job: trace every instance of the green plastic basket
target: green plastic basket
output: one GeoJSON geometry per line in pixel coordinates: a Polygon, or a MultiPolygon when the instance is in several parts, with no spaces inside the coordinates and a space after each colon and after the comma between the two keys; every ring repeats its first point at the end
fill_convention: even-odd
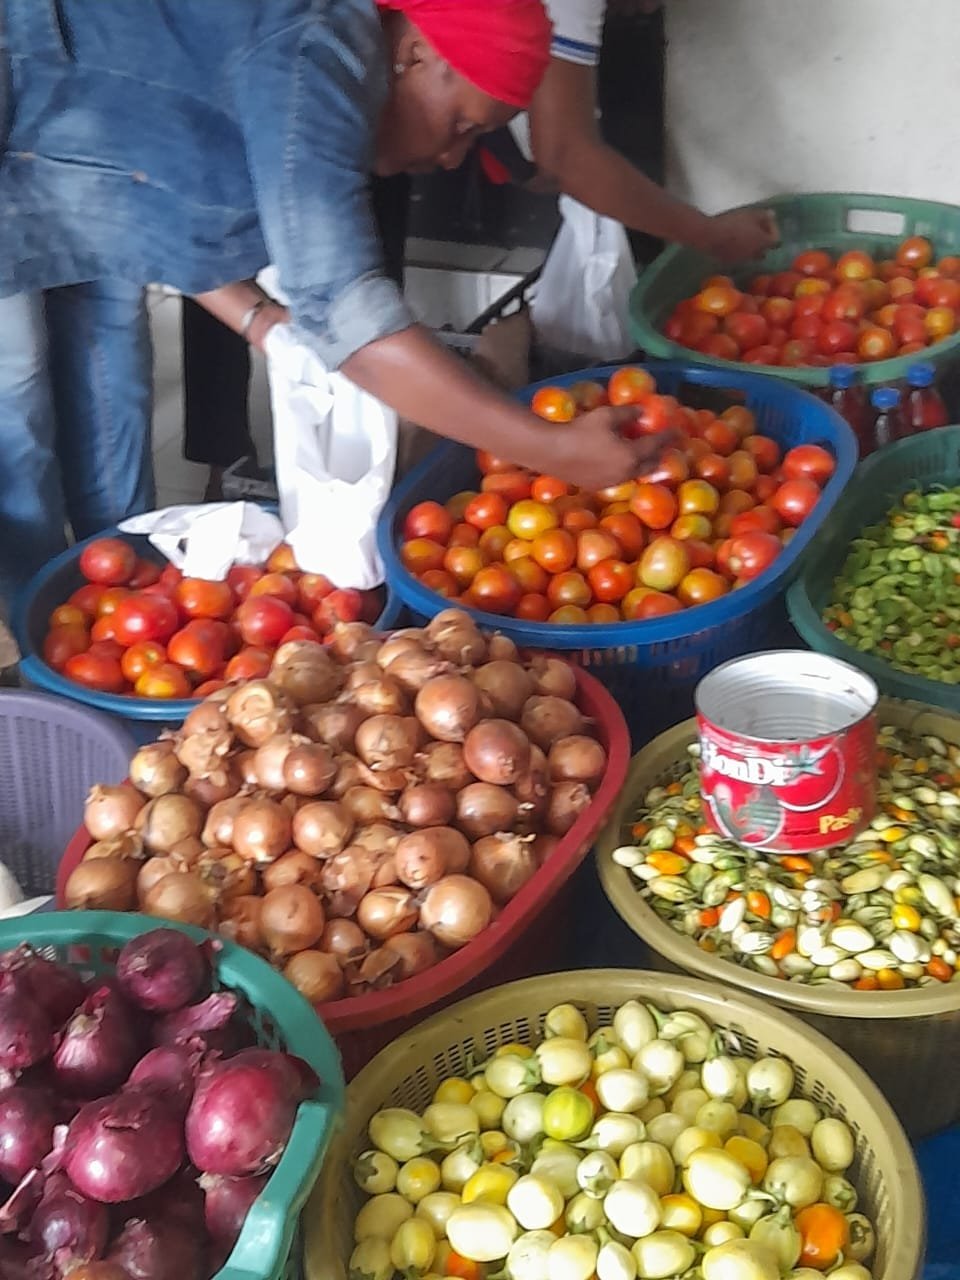
{"type": "MultiPolygon", "coordinates": [[[[254,1204],[230,1258],[213,1280],[300,1280],[299,1220],[304,1204],[320,1172],[328,1146],[343,1116],[345,1090],[336,1047],[310,1006],[288,982],[253,953],[223,939],[215,967],[215,985],[240,993],[250,1007],[251,1025],[261,1046],[285,1049],[307,1061],[322,1080],[316,1096],[301,1105],[287,1148],[259,1199],[254,1204]]],[[[113,971],[118,948],[141,933],[157,927],[158,921],[134,914],[107,912],[65,912],[36,915],[0,922],[0,952],[26,942],[89,975],[113,971]]],[[[166,923],[165,927],[177,928],[199,942],[209,936],[203,930],[166,923]]]]}
{"type": "MultiPolygon", "coordinates": [[[[915,234],[931,239],[937,258],[960,253],[960,207],[914,199],[850,193],[819,193],[775,197],[748,207],[771,209],[777,216],[782,243],[747,270],[735,274],[748,279],[757,274],[786,270],[798,252],[815,247],[838,253],[853,249],[866,249],[878,258],[891,257],[900,241],[915,234]]],[[[709,366],[761,372],[810,386],[828,386],[829,369],[816,367],[770,367],[725,360],[695,352],[666,337],[661,328],[678,302],[698,291],[704,279],[718,270],[717,262],[701,252],[674,245],[662,253],[642,274],[630,300],[631,332],[638,345],[653,358],[692,359],[709,366]]],[[[920,355],[894,358],[858,366],[864,384],[888,383],[901,378],[920,355]]],[[[925,350],[921,357],[938,365],[947,363],[960,348],[960,331],[925,350]]]]}
{"type": "Polygon", "coordinates": [[[912,437],[879,451],[859,466],[846,490],[808,549],[800,575],[787,591],[787,608],[794,627],[811,648],[851,663],[872,677],[882,692],[892,697],[934,705],[960,714],[960,687],[899,671],[878,657],[854,649],[825,626],[821,616],[831,600],[833,585],[846,560],[851,542],[869,525],[879,522],[907,491],[939,484],[949,487],[960,485],[960,426],[948,426],[912,437]]]}

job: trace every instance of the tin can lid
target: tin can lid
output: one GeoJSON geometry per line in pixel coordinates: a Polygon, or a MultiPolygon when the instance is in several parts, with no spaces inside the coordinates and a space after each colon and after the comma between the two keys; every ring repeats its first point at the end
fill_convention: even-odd
{"type": "Polygon", "coordinates": [[[871,678],[853,666],[829,656],[805,650],[780,650],[757,653],[728,661],[711,672],[698,684],[694,698],[698,713],[715,726],[759,742],[776,743],[813,740],[849,729],[874,711],[880,693],[871,678]]]}

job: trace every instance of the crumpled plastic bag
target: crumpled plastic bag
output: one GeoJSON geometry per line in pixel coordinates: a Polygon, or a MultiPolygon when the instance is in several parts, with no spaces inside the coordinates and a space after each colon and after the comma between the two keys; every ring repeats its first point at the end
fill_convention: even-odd
{"type": "Polygon", "coordinates": [[[250,502],[174,506],[132,517],[119,525],[122,532],[146,535],[152,545],[186,576],[222,581],[233,564],[261,565],[284,539],[283,525],[277,516],[250,502]]]}

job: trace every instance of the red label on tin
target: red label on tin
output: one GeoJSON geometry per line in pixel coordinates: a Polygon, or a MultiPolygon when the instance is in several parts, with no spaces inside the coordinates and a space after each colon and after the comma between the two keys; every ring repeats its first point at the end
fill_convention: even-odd
{"type": "Polygon", "coordinates": [[[876,778],[876,722],[872,714],[844,731],[811,741],[775,743],[761,742],[721,729],[700,715],[701,783],[705,821],[718,833],[750,847],[783,853],[808,853],[842,842],[863,829],[874,815],[876,778]]]}

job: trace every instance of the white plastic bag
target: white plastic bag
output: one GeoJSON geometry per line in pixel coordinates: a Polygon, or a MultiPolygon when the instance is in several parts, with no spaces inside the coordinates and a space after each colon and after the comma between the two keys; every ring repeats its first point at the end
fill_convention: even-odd
{"type": "Polygon", "coordinates": [[[340,587],[370,589],[383,582],[383,568],[376,546],[376,523],[390,491],[397,456],[398,418],[393,411],[340,374],[329,372],[315,353],[298,338],[296,329],[287,325],[274,325],[265,339],[273,416],[274,452],[281,517],[289,541],[301,570],[325,574],[340,587]]]}
{"type": "Polygon", "coordinates": [[[636,347],[629,334],[628,315],[629,296],[638,279],[627,235],[622,225],[591,210],[570,197],[561,196],[559,204],[563,221],[538,281],[531,293],[531,313],[539,342],[557,350],[606,361],[625,358],[636,347]]]}
{"type": "Polygon", "coordinates": [[[147,535],[151,544],[188,577],[223,580],[233,564],[262,564],[283,538],[283,527],[277,517],[253,503],[237,502],[174,506],[128,518],[119,525],[120,531],[147,535]]]}

